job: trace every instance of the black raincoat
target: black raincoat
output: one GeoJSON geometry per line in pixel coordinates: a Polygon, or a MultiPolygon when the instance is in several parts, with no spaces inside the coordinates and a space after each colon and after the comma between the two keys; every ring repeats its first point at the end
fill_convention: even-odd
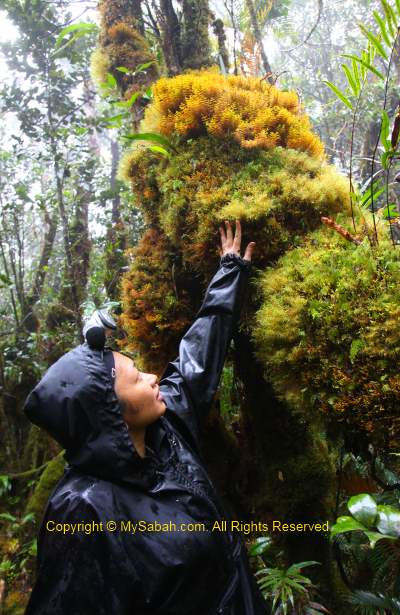
{"type": "Polygon", "coordinates": [[[243,538],[237,531],[230,531],[229,520],[203,464],[199,439],[200,430],[217,389],[227,350],[238,315],[251,263],[230,252],[223,256],[193,324],[181,340],[178,359],[169,363],[160,381],[160,390],[167,407],[164,414],[146,429],[144,458],[135,451],[100,350],[92,350],[86,343],[65,354],[48,371],[27,399],[24,410],[31,421],[47,430],[66,450],[67,465],[47,504],[38,537],[37,577],[25,615],[267,615],[267,607],[249,566],[243,538]],[[227,520],[227,532],[213,527],[216,520],[227,520]]]}

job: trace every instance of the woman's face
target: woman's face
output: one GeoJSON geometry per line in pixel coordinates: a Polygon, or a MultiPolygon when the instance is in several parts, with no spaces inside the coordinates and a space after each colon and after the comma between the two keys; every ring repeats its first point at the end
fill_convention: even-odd
{"type": "Polygon", "coordinates": [[[156,375],[142,372],[137,369],[131,359],[117,352],[113,352],[115,363],[116,376],[115,381],[115,392],[122,406],[122,410],[123,418],[129,429],[142,429],[156,420],[166,411],[166,405],[159,393],[158,379],[156,375]]]}

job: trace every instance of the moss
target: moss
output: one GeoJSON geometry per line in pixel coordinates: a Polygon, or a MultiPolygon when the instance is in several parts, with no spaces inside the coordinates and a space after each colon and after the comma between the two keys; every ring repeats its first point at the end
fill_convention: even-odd
{"type": "Polygon", "coordinates": [[[33,512],[37,521],[41,518],[48,500],[57,482],[59,481],[63,474],[65,465],[64,454],[64,450],[50,461],[41,475],[32,495],[27,503],[26,514],[33,512]]]}
{"type": "Polygon", "coordinates": [[[153,86],[154,104],[161,118],[155,129],[168,136],[175,133],[183,137],[198,136],[204,133],[221,139],[231,138],[245,148],[271,149],[279,145],[308,152],[312,156],[324,158],[323,146],[316,135],[312,133],[308,117],[301,111],[300,104],[296,93],[282,91],[256,78],[229,75],[224,77],[215,70],[200,70],[186,73],[173,78],[162,78],[153,86]]]}
{"type": "Polygon", "coordinates": [[[155,57],[150,50],[148,42],[138,29],[137,19],[125,11],[109,14],[109,3],[103,2],[100,6],[100,11],[102,15],[102,27],[99,39],[99,46],[92,56],[91,67],[91,72],[95,83],[101,85],[105,80],[108,73],[112,73],[122,94],[127,100],[134,92],[147,88],[158,76],[158,70],[155,57]],[[136,71],[142,64],[150,64],[145,70],[136,71]],[[124,67],[129,72],[121,72],[118,67],[124,67]]]}
{"type": "Polygon", "coordinates": [[[277,395],[288,403],[293,409],[310,417],[322,413],[330,422],[343,424],[349,435],[353,429],[359,430],[380,445],[398,447],[400,428],[398,413],[400,397],[400,380],[397,367],[397,359],[400,346],[399,320],[400,256],[381,230],[380,246],[373,251],[366,240],[360,245],[349,243],[329,229],[324,228],[310,235],[304,247],[298,248],[285,255],[274,268],[263,272],[260,281],[262,288],[262,306],[258,312],[253,330],[258,356],[265,366],[267,378],[273,383],[277,395]]]}
{"type": "Polygon", "coordinates": [[[178,292],[179,279],[173,247],[157,228],[153,227],[146,231],[138,247],[131,250],[129,254],[132,264],[129,274],[124,277],[122,284],[122,298],[124,310],[120,320],[128,335],[128,343],[123,343],[125,348],[135,354],[139,354],[141,359],[141,368],[161,373],[177,349],[178,343],[184,329],[188,327],[192,313],[186,291],[178,292]]]}
{"type": "Polygon", "coordinates": [[[91,55],[90,64],[90,71],[91,77],[95,85],[99,87],[104,84],[107,80],[107,73],[109,73],[111,69],[111,64],[110,59],[104,52],[101,48],[97,48],[91,55]]]}
{"type": "Polygon", "coordinates": [[[4,604],[4,613],[7,613],[7,615],[23,615],[25,611],[27,604],[27,600],[25,591],[20,590],[10,591],[6,597],[4,604]]]}
{"type": "MultiPolygon", "coordinates": [[[[298,244],[302,237],[320,225],[321,216],[331,215],[348,208],[347,184],[344,178],[325,162],[320,149],[308,151],[280,146],[269,147],[264,144],[254,147],[228,131],[219,133],[216,128],[229,103],[243,125],[252,122],[254,139],[264,134],[269,121],[275,128],[286,120],[286,128],[281,130],[282,142],[287,144],[291,126],[306,125],[308,121],[301,113],[295,93],[283,92],[256,79],[230,76],[224,77],[213,71],[196,71],[172,78],[159,80],[154,88],[154,101],[148,108],[140,130],[144,132],[162,132],[168,136],[175,150],[170,159],[162,158],[142,144],[137,144],[122,157],[119,172],[120,178],[131,183],[136,202],[143,210],[146,223],[163,232],[171,246],[171,252],[180,258],[183,266],[198,274],[203,288],[215,270],[218,260],[218,227],[224,219],[241,218],[245,223],[242,241],[244,246],[251,239],[257,242],[257,266],[263,268],[298,244]]],[[[155,330],[148,321],[145,311],[149,305],[126,292],[127,287],[135,289],[140,263],[146,266],[138,254],[131,272],[127,274],[124,293],[125,316],[124,323],[132,337],[132,343],[143,350],[153,348],[155,330]],[[128,313],[133,308],[135,325],[131,327],[128,313]]],[[[163,288],[164,271],[164,262],[156,265],[157,251],[152,256],[152,286],[163,288]]],[[[160,321],[166,322],[171,313],[157,302],[160,321]]],[[[171,329],[175,345],[175,336],[182,328],[171,329]]],[[[314,136],[307,127],[304,134],[314,136]]],[[[162,344],[168,348],[167,335],[162,344]]],[[[162,249],[158,257],[165,258],[162,249]]]]}

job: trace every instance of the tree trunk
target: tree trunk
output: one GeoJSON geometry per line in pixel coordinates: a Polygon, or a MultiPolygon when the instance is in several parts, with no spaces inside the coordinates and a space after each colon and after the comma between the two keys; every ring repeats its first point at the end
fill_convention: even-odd
{"type": "Polygon", "coordinates": [[[112,194],[112,203],[111,222],[106,234],[106,269],[104,282],[108,297],[113,300],[119,300],[119,285],[122,268],[126,263],[124,252],[126,248],[126,230],[122,220],[120,210],[121,200],[116,177],[120,155],[118,141],[111,141],[111,147],[112,163],[111,167],[110,186],[112,194]]]}
{"type": "Polygon", "coordinates": [[[40,300],[46,276],[47,267],[50,261],[58,224],[58,212],[56,208],[51,215],[45,209],[45,221],[47,228],[43,242],[42,250],[32,288],[29,294],[26,298],[24,308],[24,312],[22,315],[22,323],[27,330],[31,332],[37,331],[39,325],[39,321],[33,311],[35,303],[40,300]]]}
{"type": "Polygon", "coordinates": [[[183,68],[198,69],[210,65],[210,46],[208,34],[209,15],[210,17],[208,0],[182,0],[183,22],[182,45],[183,68]]]}
{"type": "Polygon", "coordinates": [[[257,42],[260,52],[266,77],[269,82],[273,84],[272,70],[267,57],[265,51],[262,39],[262,36],[258,22],[257,16],[253,0],[246,0],[246,4],[249,11],[250,17],[251,22],[254,36],[257,42]]]}
{"type": "Polygon", "coordinates": [[[178,19],[171,0],[160,0],[160,5],[161,9],[159,17],[160,17],[162,37],[162,46],[164,55],[164,59],[168,70],[168,74],[172,76],[178,74],[182,69],[181,29],[178,19]]]}

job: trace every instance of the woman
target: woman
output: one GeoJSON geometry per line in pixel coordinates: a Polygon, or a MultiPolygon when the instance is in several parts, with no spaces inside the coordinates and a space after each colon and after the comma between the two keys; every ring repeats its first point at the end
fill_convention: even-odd
{"type": "Polygon", "coordinates": [[[168,364],[158,386],[156,375],[139,372],[128,357],[102,350],[101,326],[86,332],[86,342],[65,355],[51,367],[28,398],[24,411],[31,421],[47,430],[66,450],[67,467],[49,500],[39,532],[36,582],[25,615],[266,615],[266,605],[250,570],[243,540],[239,533],[215,528],[215,522],[228,519],[203,464],[199,434],[217,389],[227,349],[238,317],[243,291],[248,278],[254,241],[247,246],[243,259],[240,255],[241,227],[237,219],[234,237],[230,224],[226,221],[226,231],[221,227],[220,265],[207,290],[205,298],[193,324],[181,340],[178,359],[168,364]]]}

